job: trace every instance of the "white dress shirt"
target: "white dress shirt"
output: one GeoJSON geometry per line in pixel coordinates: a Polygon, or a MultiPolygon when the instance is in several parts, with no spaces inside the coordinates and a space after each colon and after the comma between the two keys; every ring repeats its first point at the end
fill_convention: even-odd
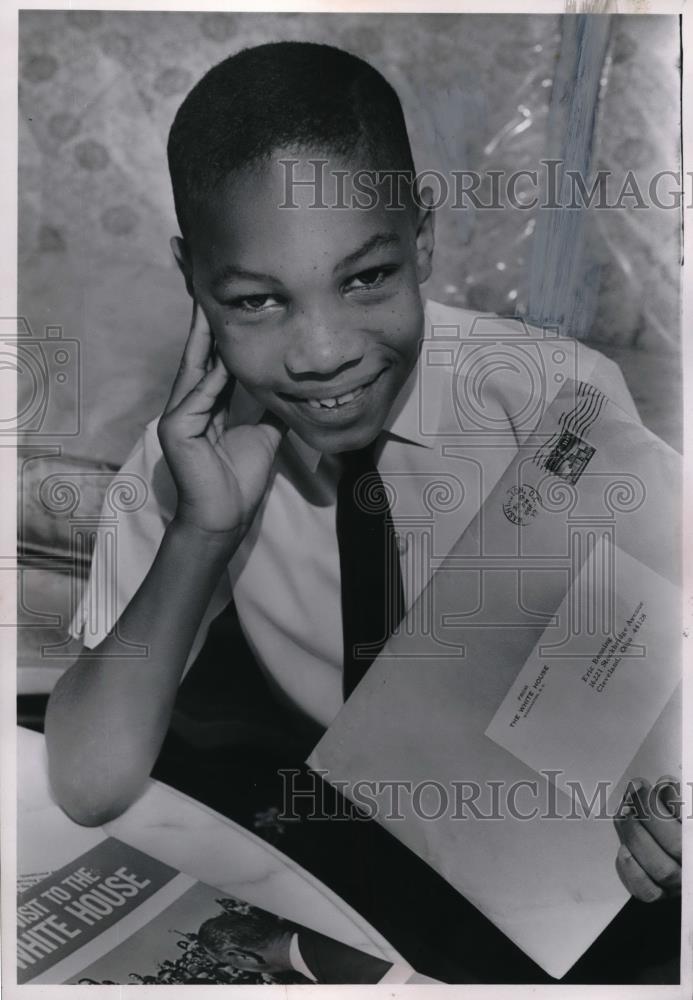
{"type": "MultiPolygon", "coordinates": [[[[406,606],[411,609],[434,571],[476,513],[514,455],[519,441],[539,424],[540,417],[566,378],[592,383],[637,419],[637,414],[621,372],[614,363],[586,345],[515,321],[427,302],[425,330],[419,360],[397,398],[381,436],[377,466],[390,495],[392,515],[398,537],[406,606]]],[[[202,647],[209,625],[233,596],[244,634],[263,671],[279,695],[325,727],[342,707],[342,632],[339,557],[335,525],[338,461],[318,453],[290,431],[278,449],[275,472],[250,530],[218,584],[191,650],[188,668],[202,647]]],[[[89,581],[70,629],[92,648],[108,634],[150,568],[175,507],[175,488],[162,453],[153,420],[115,478],[136,495],[128,511],[123,503],[115,518],[106,509],[98,530],[89,581]]],[[[261,408],[244,390],[235,390],[230,417],[236,421],[257,421],[261,408]]],[[[418,629],[431,627],[425,602],[420,602],[405,626],[414,638],[418,629]]]]}
{"type": "Polygon", "coordinates": [[[290,940],[289,957],[291,965],[294,970],[313,982],[317,984],[317,980],[315,976],[306,964],[300,951],[299,940],[298,933],[294,933],[290,940]]]}

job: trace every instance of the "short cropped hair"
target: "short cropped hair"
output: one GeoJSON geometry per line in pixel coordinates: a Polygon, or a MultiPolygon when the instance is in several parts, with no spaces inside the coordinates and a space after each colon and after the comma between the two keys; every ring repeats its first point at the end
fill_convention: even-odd
{"type": "Polygon", "coordinates": [[[217,953],[227,948],[258,953],[267,947],[273,939],[285,929],[290,929],[291,925],[272,915],[250,908],[248,913],[226,912],[203,922],[198,931],[198,939],[200,944],[209,951],[217,953]]]}
{"type": "Polygon", "coordinates": [[[357,56],[335,47],[318,43],[286,41],[243,49],[211,68],[190,91],[177,112],[169,133],[167,152],[177,218],[184,236],[195,208],[233,172],[267,159],[278,149],[309,150],[349,157],[361,152],[368,158],[367,169],[405,171],[414,177],[414,165],[402,107],[394,89],[375,68],[357,56]]]}

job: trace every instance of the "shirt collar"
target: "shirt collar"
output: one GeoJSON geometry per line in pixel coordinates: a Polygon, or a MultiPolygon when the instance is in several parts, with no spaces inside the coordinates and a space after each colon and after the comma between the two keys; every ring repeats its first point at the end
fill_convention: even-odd
{"type": "Polygon", "coordinates": [[[313,973],[307,965],[300,951],[298,932],[295,932],[290,939],[289,956],[290,962],[294,970],[313,982],[317,983],[318,981],[313,973]]]}
{"type": "Polygon", "coordinates": [[[422,407],[431,402],[427,398],[422,377],[422,353],[421,349],[412,370],[397,396],[393,404],[383,427],[383,433],[388,436],[396,437],[410,443],[421,446],[432,447],[432,438],[423,434],[424,416],[422,407]]]}
{"type": "MultiPolygon", "coordinates": [[[[383,427],[383,433],[419,446],[432,447],[435,439],[424,433],[424,424],[437,423],[430,411],[433,406],[440,410],[440,396],[438,392],[426,392],[423,377],[423,368],[425,360],[421,349],[412,370],[396,397],[383,427]]],[[[233,395],[230,418],[233,423],[256,423],[262,417],[263,407],[238,382],[233,395]]],[[[322,452],[308,444],[292,430],[288,430],[286,440],[310,472],[315,472],[322,457],[322,452]]],[[[426,302],[424,339],[421,348],[430,337],[430,320],[428,304],[426,302]]]]}

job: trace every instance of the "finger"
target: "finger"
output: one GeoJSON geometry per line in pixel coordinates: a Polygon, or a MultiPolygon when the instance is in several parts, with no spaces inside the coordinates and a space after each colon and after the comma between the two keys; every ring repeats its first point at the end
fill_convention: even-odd
{"type": "Polygon", "coordinates": [[[629,893],[639,900],[646,902],[654,902],[664,897],[664,891],[651,880],[641,866],[633,856],[626,845],[621,844],[616,859],[616,869],[622,883],[629,893]]]}
{"type": "Polygon", "coordinates": [[[679,784],[673,781],[669,781],[659,786],[659,801],[664,809],[668,810],[671,814],[681,824],[682,808],[683,803],[681,799],[679,784]]]}
{"type": "MultiPolygon", "coordinates": [[[[263,437],[271,448],[276,449],[289,429],[282,419],[275,415],[270,410],[266,409],[255,425],[252,425],[262,433],[263,437]]],[[[215,443],[218,443],[229,432],[235,429],[237,425],[226,422],[215,435],[215,443]]],[[[230,380],[235,384],[236,379],[230,376],[230,380]]]]}
{"type": "Polygon", "coordinates": [[[204,312],[195,300],[193,307],[190,329],[177,374],[164,413],[169,412],[175,408],[188,393],[192,391],[201,378],[210,370],[209,360],[212,353],[213,343],[212,333],[204,312]]]}
{"type": "Polygon", "coordinates": [[[632,809],[636,818],[665,852],[677,861],[681,861],[681,850],[682,832],[680,824],[665,803],[661,799],[661,793],[670,783],[651,786],[646,781],[641,781],[640,786],[631,796],[632,809]]]}
{"type": "MultiPolygon", "coordinates": [[[[231,400],[236,386],[237,378],[226,368],[227,380],[225,385],[219,394],[213,408],[213,416],[220,415],[221,426],[226,427],[231,426],[232,418],[230,411],[231,400]]],[[[215,353],[212,367],[219,363],[223,365],[223,362],[215,353]]]]}
{"type": "Polygon", "coordinates": [[[637,862],[655,884],[668,891],[677,891],[681,884],[681,865],[662,848],[644,825],[650,820],[641,821],[632,815],[614,819],[619,838],[637,862]]]}
{"type": "Polygon", "coordinates": [[[173,421],[179,430],[178,436],[184,438],[199,437],[207,431],[216,402],[228,381],[228,373],[222,362],[218,360],[214,367],[201,378],[168,416],[169,421],[173,421]]]}

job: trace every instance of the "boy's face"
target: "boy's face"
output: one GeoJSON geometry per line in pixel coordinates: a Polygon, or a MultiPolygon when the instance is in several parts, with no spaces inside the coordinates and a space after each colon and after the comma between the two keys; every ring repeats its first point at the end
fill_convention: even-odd
{"type": "Polygon", "coordinates": [[[267,971],[267,965],[260,956],[253,952],[243,950],[232,946],[212,951],[208,949],[208,953],[215,963],[227,968],[244,970],[249,971],[267,971]]]}
{"type": "MultiPolygon", "coordinates": [[[[304,164],[321,154],[275,154],[271,162],[236,175],[197,213],[189,242],[178,246],[189,287],[206,314],[223,362],[251,394],[308,443],[325,454],[362,448],[377,436],[416,359],[423,330],[423,309],[419,286],[430,275],[433,240],[431,212],[388,208],[386,191],[373,208],[314,208],[315,188],[295,187],[291,195],[298,208],[279,207],[287,200],[287,175],[280,158],[301,159],[293,177],[313,177],[313,168],[304,164]]],[[[349,206],[353,165],[330,158],[325,170],[324,202],[333,205],[337,195],[329,182],[333,170],[348,171],[344,202],[349,206]]]]}

